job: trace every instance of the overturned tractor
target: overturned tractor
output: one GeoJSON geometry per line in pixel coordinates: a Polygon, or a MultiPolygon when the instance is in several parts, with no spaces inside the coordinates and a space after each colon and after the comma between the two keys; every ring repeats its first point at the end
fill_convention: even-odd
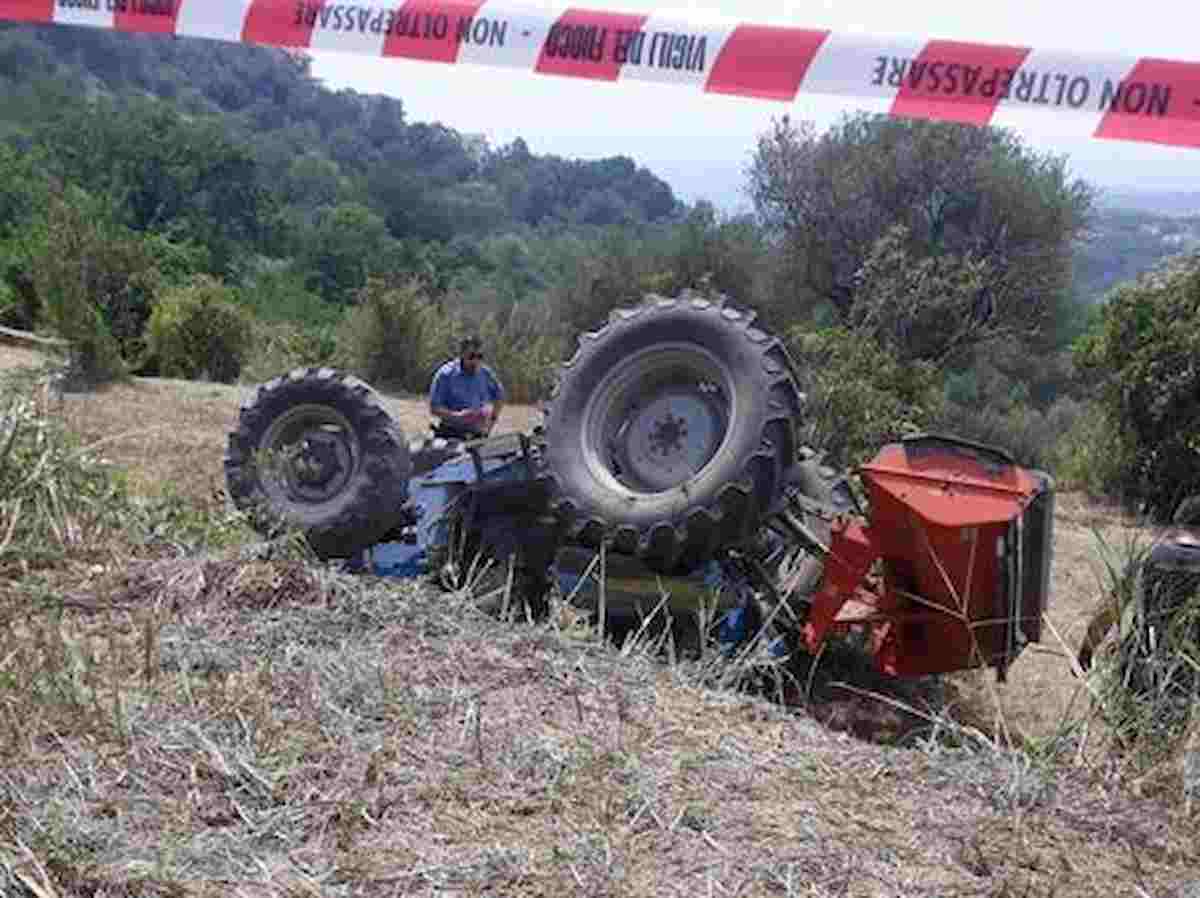
{"type": "Polygon", "coordinates": [[[831,470],[797,438],[804,402],[795,366],[781,341],[756,326],[753,313],[724,301],[690,293],[615,311],[603,327],[580,337],[578,350],[562,367],[541,428],[459,445],[431,438],[410,446],[369,385],[332,369],[300,369],[261,386],[242,408],[224,460],[229,493],[265,532],[298,527],[320,557],[345,559],[378,573],[436,576],[445,586],[462,586],[472,558],[508,560],[509,582],[539,612],[568,554],[584,549],[624,559],[652,574],[714,577],[737,597],[721,631],[734,641],[762,640],[776,652],[815,652],[832,634],[860,633],[880,671],[911,677],[988,665],[1003,674],[1025,645],[1039,640],[1047,595],[1054,485],[1047,475],[1019,467],[1005,452],[949,437],[924,435],[887,446],[858,471],[864,500],[861,504],[848,477],[831,470]]]}

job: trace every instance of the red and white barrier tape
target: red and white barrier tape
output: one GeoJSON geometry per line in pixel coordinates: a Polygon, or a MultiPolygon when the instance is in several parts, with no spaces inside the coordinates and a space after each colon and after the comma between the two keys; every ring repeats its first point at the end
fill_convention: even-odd
{"type": "Polygon", "coordinates": [[[800,28],[746,24],[701,24],[649,15],[571,8],[558,13],[494,0],[409,0],[391,5],[300,0],[0,0],[0,20],[84,25],[138,33],[153,33],[437,62],[510,67],[538,73],[607,81],[644,80],[685,85],[700,91],[789,102],[802,93],[891,100],[892,115],[1003,126],[1014,111],[1033,109],[1058,114],[1056,128],[1101,138],[1200,148],[1200,63],[1149,58],[1090,56],[1022,47],[948,41],[887,39],[800,28]]]}

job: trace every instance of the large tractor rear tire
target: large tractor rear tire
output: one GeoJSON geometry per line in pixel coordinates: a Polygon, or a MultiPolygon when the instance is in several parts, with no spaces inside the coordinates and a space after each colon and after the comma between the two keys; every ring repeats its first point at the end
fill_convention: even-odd
{"type": "Polygon", "coordinates": [[[753,313],[699,294],[687,293],[675,298],[651,296],[640,306],[616,310],[601,329],[581,336],[577,352],[563,367],[546,412],[546,456],[555,486],[555,511],[564,519],[568,541],[594,548],[607,539],[616,551],[639,558],[652,570],[666,574],[687,573],[725,547],[740,543],[756,531],[762,515],[774,501],[797,454],[796,422],[803,403],[792,362],[781,341],[753,326],[753,313]]]}
{"type": "Polygon", "coordinates": [[[376,542],[402,521],[411,466],[408,447],[400,428],[381,403],[376,393],[363,381],[329,368],[302,368],[264,384],[242,405],[236,429],[230,434],[224,462],[228,492],[237,507],[248,513],[257,530],[270,536],[292,527],[303,532],[314,552],[321,558],[349,558],[376,542]]]}

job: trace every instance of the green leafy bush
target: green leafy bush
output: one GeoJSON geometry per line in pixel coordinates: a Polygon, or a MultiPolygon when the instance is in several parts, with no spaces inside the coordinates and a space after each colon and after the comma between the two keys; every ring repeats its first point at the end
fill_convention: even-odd
{"type": "Polygon", "coordinates": [[[1133,459],[1121,437],[1119,424],[1104,405],[1094,400],[1080,404],[1080,411],[1070,427],[1058,440],[1054,453],[1056,464],[1054,472],[1061,489],[1080,489],[1092,497],[1125,500],[1125,477],[1133,465],[1133,459]]]}
{"type": "Polygon", "coordinates": [[[868,334],[839,327],[815,331],[793,331],[788,345],[798,366],[802,386],[808,396],[803,423],[805,440],[825,452],[831,465],[854,466],[870,458],[880,446],[899,437],[927,430],[935,419],[939,403],[937,371],[925,362],[901,362],[868,334]]]}
{"type": "Polygon", "coordinates": [[[248,312],[235,302],[233,291],[215,279],[201,274],[186,286],[173,288],[165,292],[154,309],[148,328],[148,347],[162,375],[229,383],[237,380],[251,340],[252,320],[248,312]]]}
{"type": "Polygon", "coordinates": [[[391,388],[423,393],[428,390],[435,368],[454,352],[458,326],[456,318],[431,299],[418,281],[396,286],[372,278],[358,294],[358,303],[347,312],[337,332],[337,358],[339,363],[371,383],[391,388]]]}
{"type": "Polygon", "coordinates": [[[337,345],[334,330],[327,327],[306,326],[286,321],[263,321],[255,319],[252,326],[252,344],[255,350],[245,358],[241,372],[242,379],[253,382],[262,382],[298,367],[319,366],[335,364],[337,345]]]}
{"type": "Polygon", "coordinates": [[[95,384],[121,377],[141,352],[141,332],[157,289],[158,273],[142,239],[116,223],[110,203],[71,186],[52,199],[43,218],[30,225],[28,262],[32,284],[41,301],[44,323],[70,343],[70,377],[86,384],[95,384]]]}
{"type": "Polygon", "coordinates": [[[492,316],[485,320],[479,330],[487,351],[488,363],[502,380],[509,402],[532,403],[548,397],[564,351],[564,340],[556,334],[551,313],[546,309],[517,306],[503,319],[499,316],[492,316]]]}
{"type": "Polygon", "coordinates": [[[1005,405],[972,405],[949,401],[943,402],[931,427],[935,430],[1007,450],[1020,465],[1049,471],[1058,477],[1064,440],[1084,415],[1084,405],[1064,397],[1044,411],[1021,401],[1005,405]]]}
{"type": "Polygon", "coordinates": [[[1097,399],[1114,426],[1106,435],[1104,450],[1121,459],[1124,498],[1141,504],[1152,518],[1165,520],[1184,496],[1200,491],[1200,259],[1199,255],[1180,259],[1110,293],[1098,320],[1075,345],[1075,361],[1082,375],[1097,385],[1097,399]]]}
{"type": "Polygon", "coordinates": [[[252,270],[243,272],[241,287],[238,292],[238,299],[252,311],[256,319],[265,322],[288,322],[307,328],[329,328],[338,324],[344,308],[326,301],[306,286],[304,273],[291,263],[259,258],[253,265],[252,270]]]}
{"type": "Polygon", "coordinates": [[[24,323],[21,318],[21,312],[15,291],[5,282],[0,281],[0,326],[19,327],[24,323]]]}
{"type": "Polygon", "coordinates": [[[638,304],[649,286],[661,279],[661,266],[646,242],[638,239],[628,230],[610,227],[591,239],[572,235],[562,238],[555,246],[547,299],[565,328],[573,333],[594,328],[603,322],[611,311],[619,306],[638,304]]]}

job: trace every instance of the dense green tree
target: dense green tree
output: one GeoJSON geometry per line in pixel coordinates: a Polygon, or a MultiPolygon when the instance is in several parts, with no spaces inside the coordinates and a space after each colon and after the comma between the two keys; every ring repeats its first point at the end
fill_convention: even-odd
{"type": "Polygon", "coordinates": [[[994,275],[988,262],[969,253],[963,256],[948,253],[914,257],[910,235],[904,225],[896,225],[875,243],[859,269],[854,301],[844,318],[851,327],[890,348],[900,361],[921,360],[940,362],[963,348],[980,342],[983,334],[993,337],[1001,336],[1001,329],[1011,324],[979,302],[994,275]]]}
{"type": "Polygon", "coordinates": [[[1126,499],[1142,503],[1151,514],[1161,520],[1169,516],[1183,496],[1200,493],[1200,337],[1200,255],[1179,258],[1163,268],[1117,288],[1105,302],[1098,320],[1076,345],[1076,362],[1082,373],[1097,388],[1099,401],[1114,432],[1107,435],[1108,455],[1116,460],[1126,499]]]}
{"type": "Polygon", "coordinates": [[[36,154],[19,152],[12,147],[0,144],[0,240],[17,234],[25,221],[45,209],[48,197],[49,182],[45,175],[43,162],[36,154]]]}
{"type": "Polygon", "coordinates": [[[344,203],[326,210],[318,217],[311,231],[305,253],[315,290],[329,302],[350,303],[354,292],[365,286],[372,275],[385,273],[394,267],[396,246],[383,219],[367,207],[352,203],[344,203]]]}
{"type": "Polygon", "coordinates": [[[288,205],[313,212],[323,207],[334,205],[349,192],[347,183],[336,163],[315,153],[310,152],[293,158],[287,170],[280,188],[281,199],[288,205]]]}
{"type": "MultiPolygon", "coordinates": [[[[1069,177],[1065,159],[1032,151],[1010,132],[862,114],[848,117],[823,134],[783,117],[760,140],[749,171],[750,193],[763,224],[781,241],[787,263],[780,287],[792,285],[791,299],[800,314],[824,305],[843,324],[862,316],[854,307],[864,300],[863,267],[881,240],[888,238],[887,253],[902,253],[913,264],[923,259],[958,260],[935,264],[973,270],[974,287],[960,291],[956,320],[972,322],[957,344],[966,345],[1018,330],[1030,337],[1046,327],[1056,306],[1069,295],[1072,245],[1086,224],[1093,199],[1090,187],[1069,177]],[[903,225],[903,246],[887,235],[903,225]]],[[[936,356],[949,346],[932,349],[936,356]]]]}
{"type": "Polygon", "coordinates": [[[552,155],[538,156],[530,152],[524,141],[518,139],[511,144],[484,154],[482,168],[484,176],[497,185],[508,201],[510,212],[514,218],[531,225],[554,221],[567,221],[599,226],[628,222],[664,220],[679,213],[679,204],[667,184],[625,156],[593,160],[568,160],[552,155]]]}
{"type": "Polygon", "coordinates": [[[692,207],[672,234],[668,251],[674,284],[678,287],[699,287],[705,285],[729,294],[743,302],[763,306],[769,305],[768,298],[762,295],[763,262],[767,255],[767,248],[760,229],[749,216],[722,216],[710,202],[700,201],[692,207]]]}
{"type": "Polygon", "coordinates": [[[71,342],[73,373],[92,383],[122,375],[130,366],[140,364],[144,350],[143,331],[162,280],[152,248],[144,236],[126,229],[116,221],[108,198],[91,196],[78,188],[68,187],[52,197],[42,220],[31,223],[29,262],[30,276],[42,306],[45,321],[61,337],[71,342]]]}
{"type": "Polygon", "coordinates": [[[241,248],[255,245],[263,235],[260,218],[267,204],[258,181],[256,163],[248,146],[229,140],[218,120],[190,121],[157,100],[113,101],[102,99],[93,104],[80,104],[64,110],[40,130],[39,139],[61,177],[86,185],[89,192],[107,194],[119,203],[127,224],[136,231],[162,231],[177,239],[199,242],[208,248],[215,270],[225,271],[241,248]]]}

